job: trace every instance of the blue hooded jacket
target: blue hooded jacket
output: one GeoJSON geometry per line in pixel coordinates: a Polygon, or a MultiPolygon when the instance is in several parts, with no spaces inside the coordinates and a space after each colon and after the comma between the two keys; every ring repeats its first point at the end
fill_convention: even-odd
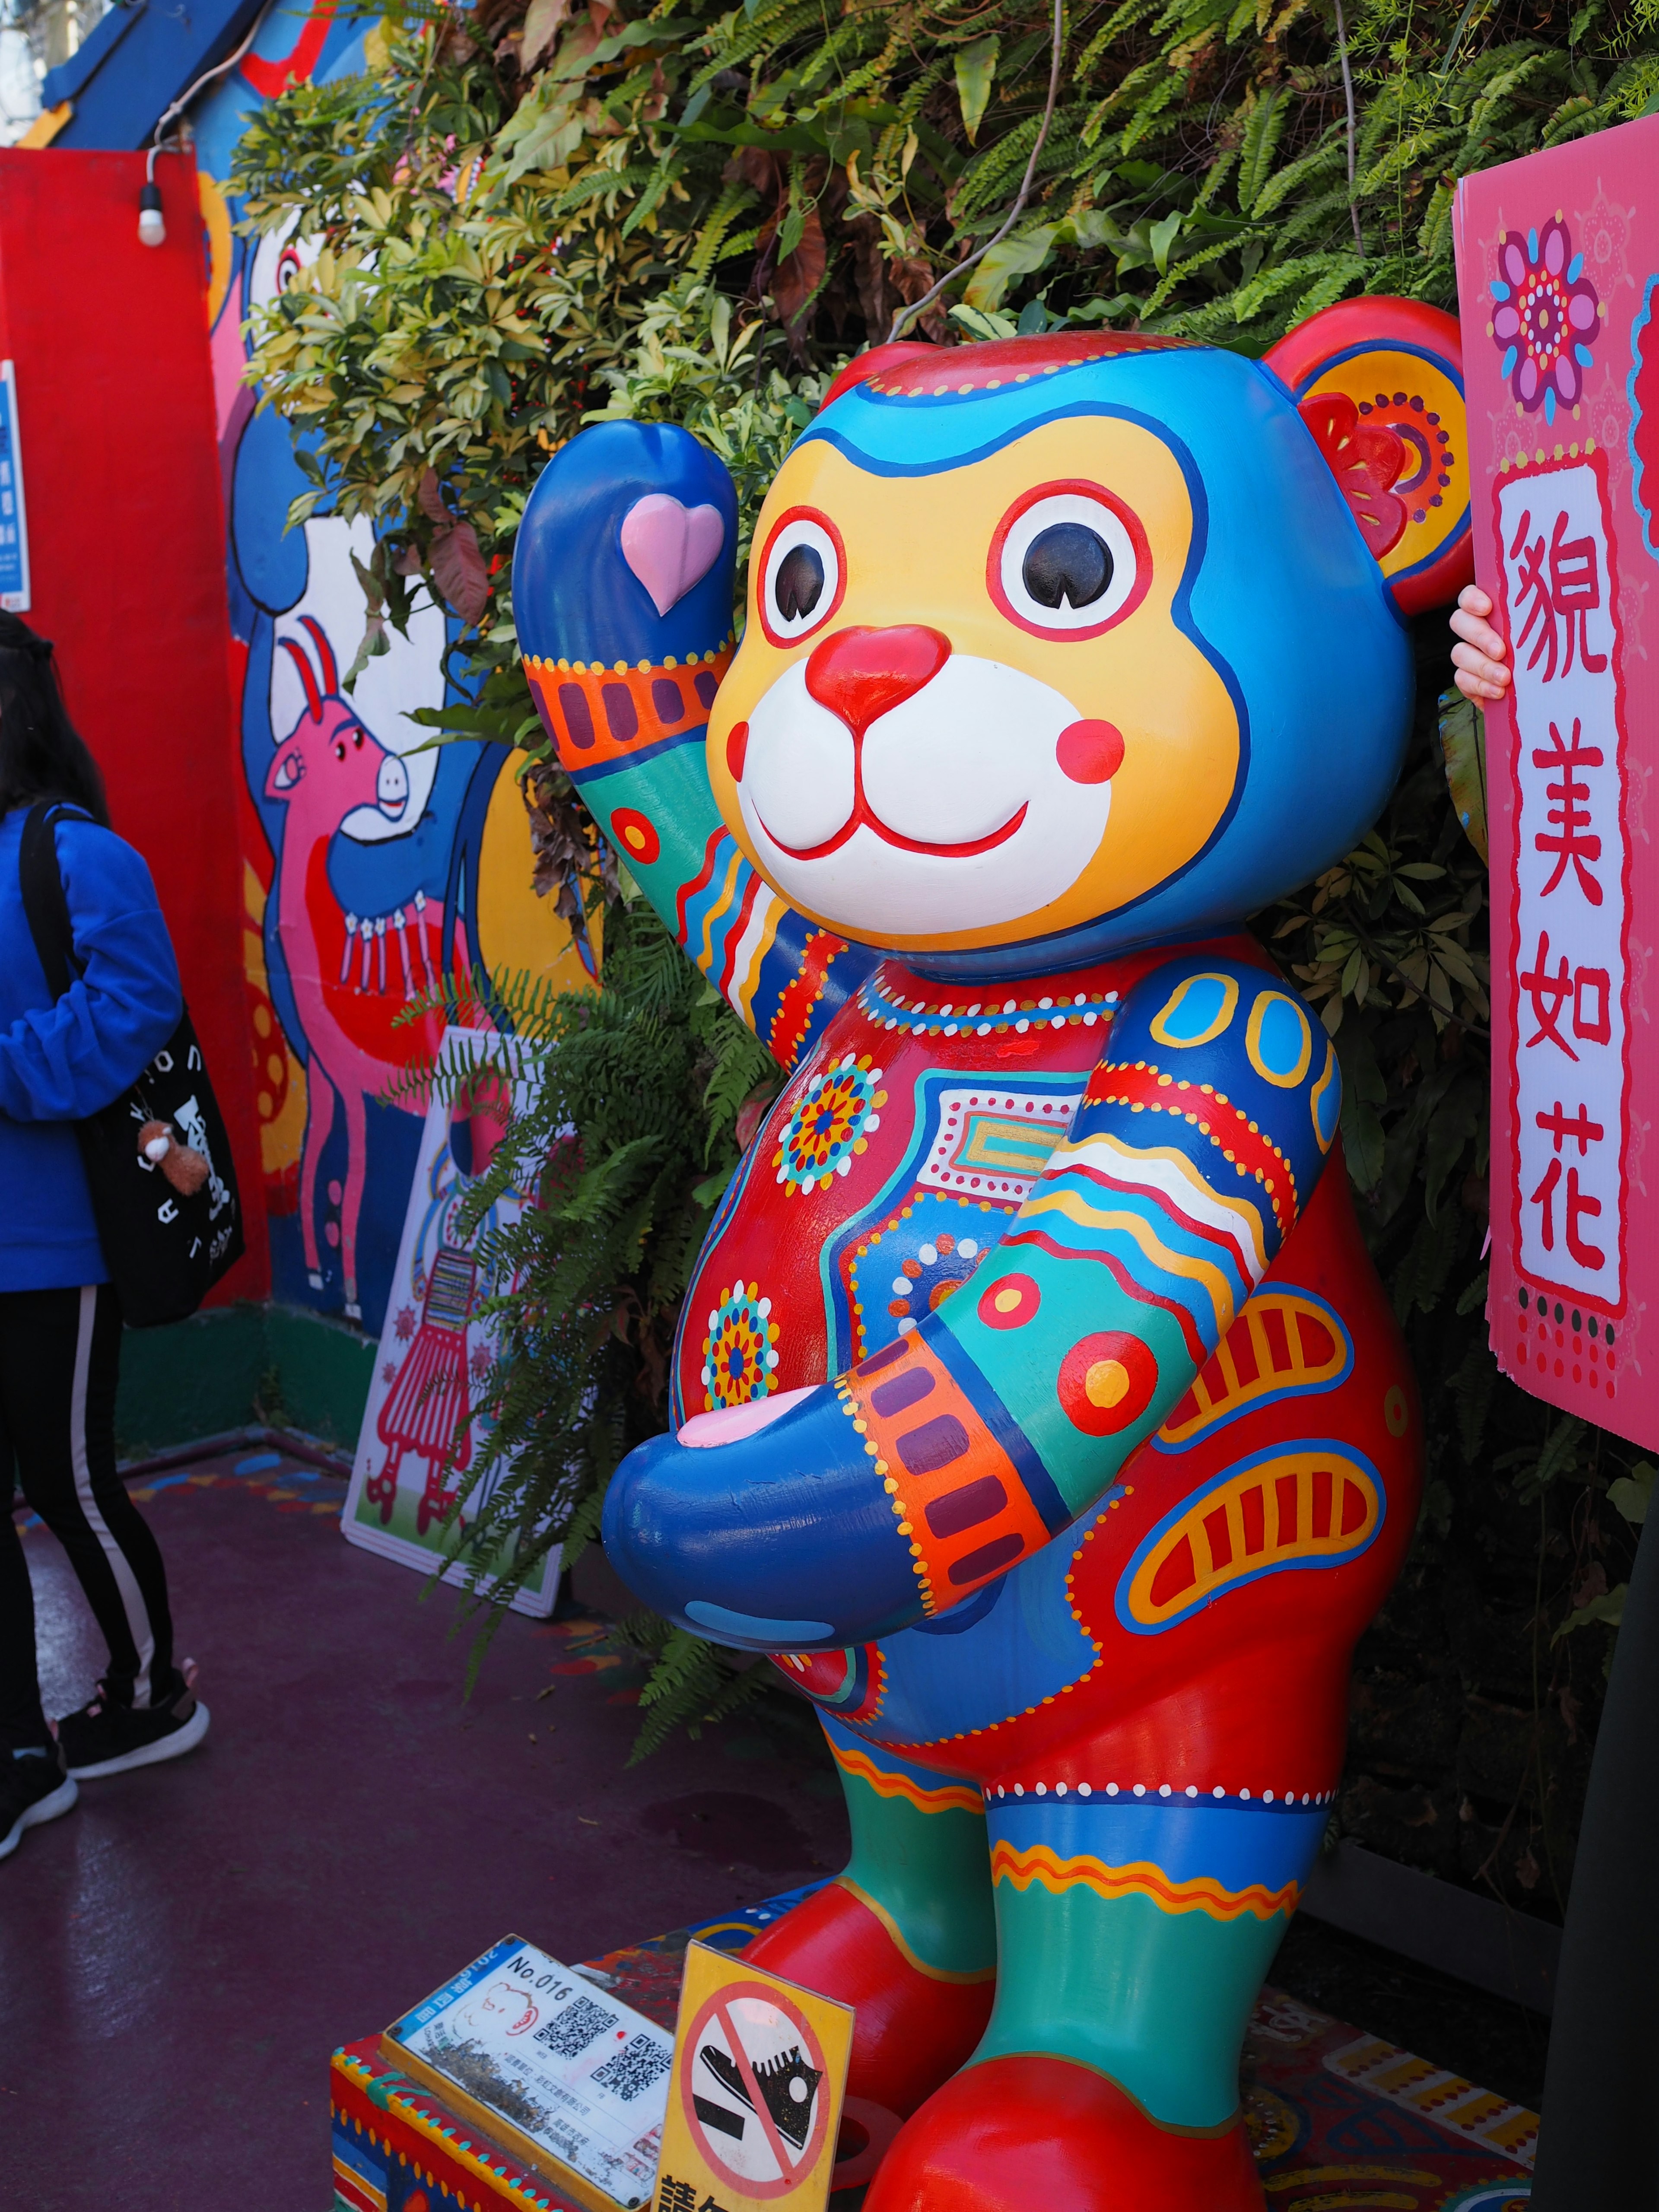
{"type": "Polygon", "coordinates": [[[98,1111],[124,1092],[173,1033],[183,1007],[177,964],[148,867],[140,854],[112,832],[83,819],[61,820],[54,831],[77,960],[83,971],[63,998],[53,1002],[36,951],[20,890],[18,861],[27,806],[18,805],[0,819],[0,1291],[72,1287],[108,1280],[74,1123],[98,1111]]]}

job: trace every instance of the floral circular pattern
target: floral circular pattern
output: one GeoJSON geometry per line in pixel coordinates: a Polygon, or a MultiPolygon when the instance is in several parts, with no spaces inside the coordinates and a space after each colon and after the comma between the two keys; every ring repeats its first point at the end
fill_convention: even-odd
{"type": "Polygon", "coordinates": [[[779,1356],[775,1347],[781,1332],[771,1318],[772,1300],[760,1296],[757,1283],[738,1283],[720,1292],[717,1304],[708,1314],[700,1376],[705,1390],[704,1410],[710,1412],[739,1406],[766,1396],[773,1388],[779,1356]]]}
{"type": "Polygon", "coordinates": [[[1519,410],[1533,413],[1542,408],[1546,422],[1553,424],[1558,404],[1577,405],[1583,389],[1583,371],[1590,367],[1601,311],[1594,283],[1583,274],[1584,255],[1574,252],[1567,228],[1558,216],[1540,229],[1507,234],[1498,252],[1498,275],[1490,286],[1496,306],[1489,331],[1504,355],[1500,373],[1508,381],[1519,410]]]}
{"type": "Polygon", "coordinates": [[[878,1109],[886,1103],[887,1093],[878,1088],[884,1071],[871,1066],[868,1054],[857,1059],[849,1052],[825,1073],[811,1077],[784,1131],[773,1160],[777,1181],[789,1194],[809,1193],[821,1184],[827,1188],[832,1176],[848,1174],[854,1158],[866,1149],[867,1137],[880,1127],[878,1109]]]}

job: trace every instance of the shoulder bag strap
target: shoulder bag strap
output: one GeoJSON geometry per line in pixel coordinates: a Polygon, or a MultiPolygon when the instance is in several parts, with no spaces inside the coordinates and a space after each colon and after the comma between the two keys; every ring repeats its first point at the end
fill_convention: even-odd
{"type": "Polygon", "coordinates": [[[58,818],[82,818],[80,811],[58,801],[43,800],[31,806],[21,835],[19,859],[19,885],[27,918],[47,985],[56,1000],[67,993],[80,965],[76,957],[71,922],[55,843],[55,825],[58,818]]]}

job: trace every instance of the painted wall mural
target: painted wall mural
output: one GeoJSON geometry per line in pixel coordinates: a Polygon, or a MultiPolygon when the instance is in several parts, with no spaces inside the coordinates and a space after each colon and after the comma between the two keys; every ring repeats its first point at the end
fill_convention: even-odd
{"type": "Polygon", "coordinates": [[[456,625],[440,605],[426,604],[348,690],[343,680],[364,633],[365,605],[351,563],[373,550],[369,525],[325,514],[286,531],[289,504],[306,487],[288,428],[244,386],[246,317],[283,290],[310,255],[289,239],[242,240],[225,188],[234,147],[254,108],[295,82],[325,79],[363,67],[363,23],[319,3],[274,8],[248,55],[197,114],[197,152],[211,259],[209,309],[227,526],[233,648],[242,708],[244,942],[254,1041],[273,1296],[380,1329],[420,1143],[421,1110],[383,1103],[388,1084],[411,1058],[438,1045],[441,1021],[398,1022],[409,1002],[477,963],[585,979],[561,924],[531,894],[529,832],[511,770],[498,748],[469,742],[432,748],[412,713],[445,702],[444,648],[456,625]]]}

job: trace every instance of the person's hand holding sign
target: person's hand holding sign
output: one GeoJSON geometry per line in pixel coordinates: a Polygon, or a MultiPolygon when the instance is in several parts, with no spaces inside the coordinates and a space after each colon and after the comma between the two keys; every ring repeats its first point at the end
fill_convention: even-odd
{"type": "Polygon", "coordinates": [[[1511,671],[1504,663],[1507,654],[1507,644],[1489,620],[1494,611],[1492,598],[1476,584],[1465,586],[1449,620],[1460,641],[1451,651],[1457,689],[1476,704],[1502,699],[1511,684],[1511,671]]]}

